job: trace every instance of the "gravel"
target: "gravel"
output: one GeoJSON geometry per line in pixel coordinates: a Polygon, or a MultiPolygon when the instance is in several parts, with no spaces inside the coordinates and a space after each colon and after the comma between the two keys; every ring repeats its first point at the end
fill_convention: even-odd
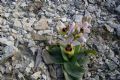
{"type": "Polygon", "coordinates": [[[63,74],[61,71],[61,67],[58,65],[47,65],[44,61],[43,55],[38,55],[39,53],[42,54],[42,50],[38,51],[39,48],[44,48],[45,46],[44,42],[51,39],[52,37],[48,35],[57,35],[56,30],[57,27],[63,27],[68,23],[73,21],[77,22],[81,21],[81,18],[85,15],[93,17],[92,22],[93,30],[88,41],[88,47],[96,50],[97,52],[97,56],[92,58],[93,59],[88,66],[89,67],[87,76],[84,77],[83,80],[119,80],[120,78],[120,70],[119,66],[120,62],[120,43],[119,39],[120,35],[120,24],[119,17],[120,9],[120,4],[119,0],[0,0],[0,62],[1,60],[0,69],[0,79],[3,80],[8,80],[12,78],[12,79],[31,80],[31,79],[36,80],[36,79],[43,80],[63,80],[63,74]],[[49,36],[44,36],[46,34],[49,36]],[[37,64],[36,66],[34,65],[37,64]]]}

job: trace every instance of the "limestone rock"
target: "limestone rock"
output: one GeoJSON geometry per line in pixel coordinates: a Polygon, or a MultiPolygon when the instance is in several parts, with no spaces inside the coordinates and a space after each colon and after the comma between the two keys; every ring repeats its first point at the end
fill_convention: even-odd
{"type": "Polygon", "coordinates": [[[1,59],[0,62],[1,64],[3,62],[10,57],[11,57],[15,55],[19,52],[18,48],[17,48],[14,46],[7,46],[3,49],[3,53],[5,54],[3,54],[1,59]]]}
{"type": "Polygon", "coordinates": [[[105,24],[105,29],[106,27],[107,31],[112,32],[115,30],[109,26],[110,25],[105,24]]]}
{"type": "Polygon", "coordinates": [[[31,35],[34,41],[35,40],[46,40],[47,38],[45,36],[34,33],[31,33],[31,35]]]}
{"type": "Polygon", "coordinates": [[[14,22],[14,26],[17,27],[22,27],[22,26],[21,22],[17,19],[15,19],[14,22]]]}
{"type": "Polygon", "coordinates": [[[32,19],[24,18],[22,22],[23,26],[24,29],[28,31],[32,31],[33,30],[31,26],[32,26],[35,20],[34,18],[32,19]]]}
{"type": "Polygon", "coordinates": [[[33,26],[35,26],[34,29],[39,30],[43,30],[48,29],[48,22],[46,18],[44,17],[43,17],[33,26]]]}
{"type": "Polygon", "coordinates": [[[31,77],[36,80],[42,76],[40,76],[41,72],[42,71],[37,71],[39,72],[35,72],[31,77]]]}
{"type": "Polygon", "coordinates": [[[119,13],[120,13],[120,4],[115,10],[119,13]]]}
{"type": "Polygon", "coordinates": [[[4,38],[0,38],[0,43],[2,43],[8,45],[14,45],[14,42],[10,41],[3,37],[4,38]]]}

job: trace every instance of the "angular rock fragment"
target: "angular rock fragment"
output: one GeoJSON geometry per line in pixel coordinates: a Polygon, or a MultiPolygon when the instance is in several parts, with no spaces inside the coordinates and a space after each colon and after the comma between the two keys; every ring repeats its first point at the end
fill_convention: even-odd
{"type": "Polygon", "coordinates": [[[33,26],[35,26],[34,29],[39,30],[43,30],[48,29],[49,25],[48,27],[48,22],[46,18],[44,17],[43,17],[33,26]]]}

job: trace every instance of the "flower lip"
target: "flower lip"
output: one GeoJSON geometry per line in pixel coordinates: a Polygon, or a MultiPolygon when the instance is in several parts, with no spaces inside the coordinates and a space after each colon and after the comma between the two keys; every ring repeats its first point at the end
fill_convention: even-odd
{"type": "Polygon", "coordinates": [[[72,51],[72,46],[69,44],[68,43],[65,49],[67,51],[72,51]]]}
{"type": "Polygon", "coordinates": [[[84,33],[84,29],[82,27],[80,30],[81,33],[84,33]]]}
{"type": "Polygon", "coordinates": [[[68,30],[67,26],[66,28],[62,28],[63,33],[64,32],[67,32],[68,30]]]}

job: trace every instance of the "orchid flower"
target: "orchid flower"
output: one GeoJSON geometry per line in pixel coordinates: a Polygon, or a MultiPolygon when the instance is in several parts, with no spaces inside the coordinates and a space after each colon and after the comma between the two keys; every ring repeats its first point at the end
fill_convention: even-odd
{"type": "MultiPolygon", "coordinates": [[[[85,43],[86,42],[88,38],[88,33],[89,35],[91,26],[89,22],[88,23],[86,19],[86,22],[84,19],[85,22],[82,21],[82,23],[79,23],[78,28],[79,34],[76,34],[76,38],[77,37],[79,42],[81,43],[85,43]],[[78,37],[79,37],[79,38],[78,39],[78,37]]],[[[90,22],[90,18],[88,18],[89,20],[90,22]]]]}
{"type": "Polygon", "coordinates": [[[65,35],[66,35],[68,31],[68,27],[63,24],[62,22],[58,22],[57,26],[57,30],[60,34],[65,35]]]}
{"type": "Polygon", "coordinates": [[[80,43],[78,41],[74,40],[74,37],[72,37],[68,38],[66,41],[66,39],[62,41],[61,42],[61,43],[64,47],[64,52],[69,55],[71,56],[74,55],[75,46],[80,45],[80,43]]]}

